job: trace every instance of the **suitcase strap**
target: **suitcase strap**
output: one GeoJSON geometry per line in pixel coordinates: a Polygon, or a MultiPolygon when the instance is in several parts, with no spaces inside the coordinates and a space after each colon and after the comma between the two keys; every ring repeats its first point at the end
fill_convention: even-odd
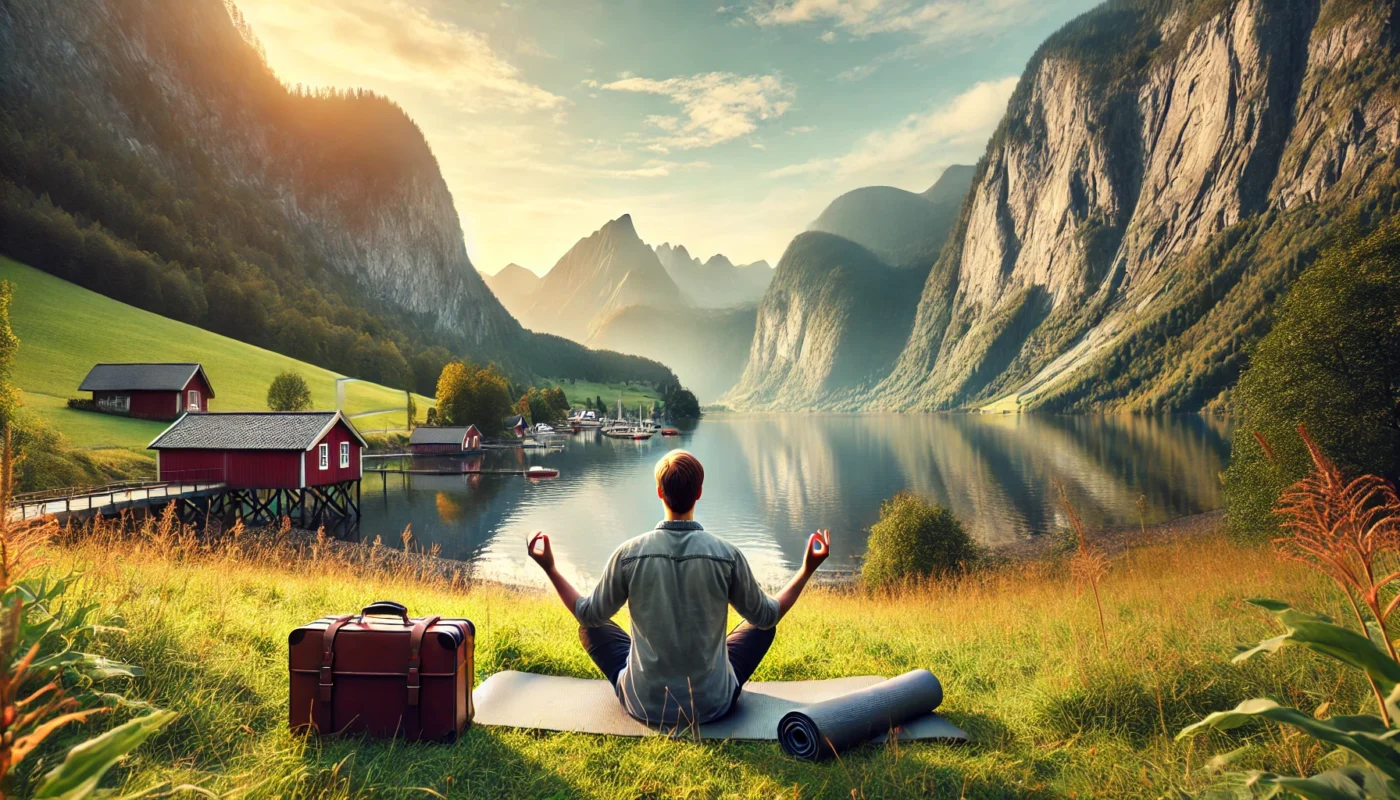
{"type": "Polygon", "coordinates": [[[343,615],[334,619],[322,635],[323,657],[319,673],[318,692],[317,702],[313,704],[313,722],[322,734],[333,732],[333,716],[332,701],[334,681],[333,663],[334,659],[334,640],[340,629],[352,619],[352,615],[343,615]]]}
{"type": "Polygon", "coordinates": [[[426,631],[440,620],[440,616],[431,616],[419,620],[414,624],[410,637],[410,648],[406,679],[407,697],[407,706],[405,714],[405,733],[415,738],[421,737],[420,691],[421,687],[420,667],[421,663],[421,646],[426,631]]]}

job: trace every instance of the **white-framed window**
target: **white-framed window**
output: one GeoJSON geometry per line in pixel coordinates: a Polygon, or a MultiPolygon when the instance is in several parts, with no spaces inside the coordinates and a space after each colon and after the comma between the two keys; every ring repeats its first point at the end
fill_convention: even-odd
{"type": "Polygon", "coordinates": [[[339,464],[340,468],[346,468],[350,467],[350,442],[342,442],[340,445],[340,453],[339,464]]]}
{"type": "Polygon", "coordinates": [[[319,464],[319,470],[327,470],[329,466],[329,447],[328,443],[323,443],[318,446],[319,464]]]}
{"type": "Polygon", "coordinates": [[[200,393],[196,390],[189,390],[187,393],[187,409],[193,411],[198,411],[200,408],[200,393]]]}

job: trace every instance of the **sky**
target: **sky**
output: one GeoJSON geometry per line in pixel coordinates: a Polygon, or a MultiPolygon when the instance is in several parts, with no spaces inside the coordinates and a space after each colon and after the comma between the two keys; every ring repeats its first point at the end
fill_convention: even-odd
{"type": "Polygon", "coordinates": [[[477,269],[490,275],[513,261],[543,275],[577,241],[626,212],[646,242],[683,244],[698,258],[721,252],[736,263],[779,259],[787,243],[840,194],[861,186],[890,185],[918,192],[928,188],[948,164],[977,162],[1029,57],[1045,37],[1098,0],[235,0],[265,48],[269,63],[286,84],[370,89],[398,102],[422,129],[441,167],[461,219],[469,255],[477,269]]]}

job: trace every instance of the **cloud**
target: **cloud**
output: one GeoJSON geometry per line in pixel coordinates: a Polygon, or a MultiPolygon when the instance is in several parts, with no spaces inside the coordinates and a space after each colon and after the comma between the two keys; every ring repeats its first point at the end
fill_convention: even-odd
{"type": "Polygon", "coordinates": [[[316,72],[355,76],[366,82],[430,89],[449,98],[465,111],[554,109],[566,101],[526,79],[521,71],[497,54],[483,34],[430,16],[424,9],[400,0],[302,0],[296,3],[282,3],[271,0],[241,0],[240,8],[264,42],[281,40],[291,44],[299,60],[315,63],[316,72]]]}
{"type": "Polygon", "coordinates": [[[709,147],[747,135],[755,131],[760,122],[776,119],[789,110],[795,97],[795,88],[776,75],[740,76],[732,73],[710,72],[687,77],[675,77],[662,80],[630,76],[602,85],[603,90],[659,95],[667,98],[681,110],[680,115],[648,115],[643,122],[659,133],[643,138],[649,150],[663,153],[675,149],[685,150],[709,147]]]}
{"type": "Polygon", "coordinates": [[[837,34],[833,31],[828,30],[818,38],[823,42],[828,43],[834,43],[837,39],[837,34]]]}
{"type": "Polygon", "coordinates": [[[860,37],[889,33],[910,33],[929,43],[938,43],[996,31],[1024,24],[1040,16],[1045,0],[761,0],[749,10],[751,19],[761,26],[793,25],[807,23],[829,23],[860,37]]]}
{"type": "Polygon", "coordinates": [[[846,154],[838,157],[818,158],[779,168],[765,173],[767,177],[778,178],[826,173],[843,179],[864,176],[872,179],[895,177],[931,161],[980,149],[1005,112],[1007,102],[1019,79],[1009,76],[998,80],[978,83],[939,108],[908,116],[892,129],[870,133],[846,154]]]}

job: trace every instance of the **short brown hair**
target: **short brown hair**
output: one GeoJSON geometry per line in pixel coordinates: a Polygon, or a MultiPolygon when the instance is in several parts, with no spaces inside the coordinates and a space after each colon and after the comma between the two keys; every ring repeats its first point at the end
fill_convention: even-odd
{"type": "Polygon", "coordinates": [[[700,495],[704,477],[704,469],[700,462],[687,451],[676,449],[668,453],[657,462],[654,474],[666,505],[672,512],[684,514],[693,508],[700,495]]]}

